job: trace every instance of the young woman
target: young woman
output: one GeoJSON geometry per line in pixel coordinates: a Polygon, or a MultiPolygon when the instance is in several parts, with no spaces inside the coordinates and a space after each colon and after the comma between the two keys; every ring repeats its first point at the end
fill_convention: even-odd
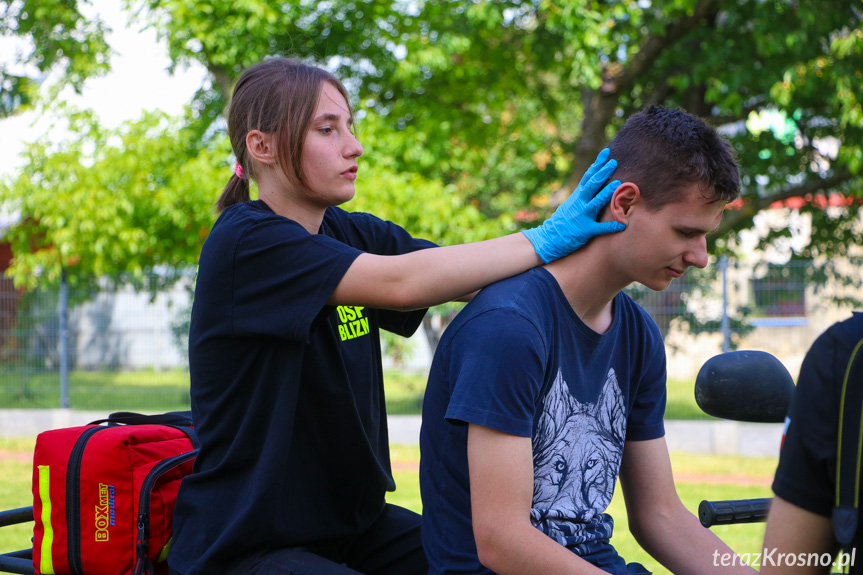
{"type": "Polygon", "coordinates": [[[222,212],[201,252],[189,338],[192,409],[201,444],[194,474],[183,481],[175,512],[170,570],[185,575],[232,573],[420,574],[428,568],[421,546],[418,514],[385,503],[384,493],[395,488],[390,468],[379,336],[379,328],[408,336],[418,327],[427,306],[471,295],[483,286],[570,253],[594,235],[618,231],[618,225],[596,223],[595,218],[616,187],[615,182],[598,192],[616,165],[604,151],[571,198],[539,228],[488,241],[452,247],[437,247],[369,214],[349,213],[335,207],[352,199],[362,147],[351,131],[352,115],[345,89],[329,72],[291,60],[271,58],[247,70],[236,83],[229,113],[229,133],[238,164],[216,207],[222,212]],[[249,201],[249,178],[257,180],[259,200],[249,201]]]}

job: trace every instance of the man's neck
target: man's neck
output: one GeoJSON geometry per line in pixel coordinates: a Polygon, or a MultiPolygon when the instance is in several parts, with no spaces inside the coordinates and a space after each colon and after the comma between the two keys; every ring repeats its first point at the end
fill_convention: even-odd
{"type": "Polygon", "coordinates": [[[568,256],[544,266],[549,273],[556,279],[573,310],[585,324],[597,333],[604,333],[610,328],[613,317],[612,300],[629,282],[621,277],[609,262],[613,260],[604,248],[604,242],[594,240],[590,244],[568,256]]]}

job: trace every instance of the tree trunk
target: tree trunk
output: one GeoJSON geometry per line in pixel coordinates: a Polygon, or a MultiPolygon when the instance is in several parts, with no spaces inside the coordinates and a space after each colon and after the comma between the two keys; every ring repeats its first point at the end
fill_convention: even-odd
{"type": "MultiPolygon", "coordinates": [[[[595,91],[584,89],[582,93],[583,107],[582,134],[574,150],[575,155],[571,172],[562,189],[558,190],[552,198],[552,205],[558,205],[569,196],[597,155],[607,145],[606,127],[610,124],[618,105],[620,92],[631,89],[638,77],[650,68],[663,51],[677,43],[704,20],[715,21],[722,0],[698,0],[690,13],[675,21],[666,22],[664,33],[646,37],[639,49],[624,67],[618,63],[610,63],[603,71],[603,81],[599,89],[595,91]]],[[[700,105],[695,112],[702,111],[700,105]]],[[[692,93],[697,96],[698,91],[692,93]]]]}
{"type": "Polygon", "coordinates": [[[225,111],[226,113],[232,95],[233,83],[229,74],[225,67],[213,64],[209,64],[208,69],[213,78],[215,86],[222,96],[226,104],[225,111]]]}
{"type": "MultiPolygon", "coordinates": [[[[571,172],[562,188],[555,193],[552,201],[552,205],[559,205],[575,190],[581,178],[607,143],[606,128],[614,114],[617,106],[619,97],[616,91],[606,91],[604,81],[604,87],[595,91],[586,88],[582,90],[584,116],[582,122],[582,133],[575,147],[573,165],[571,172]]],[[[613,80],[607,86],[614,86],[613,80]]]]}

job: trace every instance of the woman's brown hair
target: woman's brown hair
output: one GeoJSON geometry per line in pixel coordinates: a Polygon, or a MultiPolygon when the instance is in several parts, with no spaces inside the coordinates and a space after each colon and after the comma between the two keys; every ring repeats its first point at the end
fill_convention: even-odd
{"type": "Polygon", "coordinates": [[[230,206],[250,199],[249,180],[255,177],[253,163],[246,150],[246,136],[252,129],[274,135],[277,148],[277,161],[289,183],[298,187],[308,187],[302,167],[302,152],[308,127],[313,117],[323,83],[328,82],[339,90],[347,102],[349,98],[345,89],[335,76],[319,68],[286,58],[271,58],[263,61],[247,69],[240,77],[234,88],[228,116],[228,131],[236,161],[242,169],[240,178],[236,173],[232,175],[216,204],[218,213],[230,206]]]}

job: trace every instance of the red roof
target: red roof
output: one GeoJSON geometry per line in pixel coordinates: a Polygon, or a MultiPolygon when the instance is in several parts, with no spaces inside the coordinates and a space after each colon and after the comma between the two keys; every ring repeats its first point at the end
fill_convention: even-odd
{"type": "Polygon", "coordinates": [[[7,242],[0,241],[0,274],[6,271],[9,267],[13,256],[12,252],[11,245],[7,242]]]}
{"type": "MultiPolygon", "coordinates": [[[[838,192],[832,192],[828,195],[822,194],[807,194],[803,196],[795,196],[782,200],[775,201],[768,205],[768,209],[777,209],[784,208],[799,209],[809,205],[822,209],[830,207],[844,207],[849,206],[855,203],[863,203],[863,198],[852,196],[847,196],[838,192]]],[[[741,210],[745,202],[743,196],[727,204],[726,209],[735,210],[741,210]]]]}

